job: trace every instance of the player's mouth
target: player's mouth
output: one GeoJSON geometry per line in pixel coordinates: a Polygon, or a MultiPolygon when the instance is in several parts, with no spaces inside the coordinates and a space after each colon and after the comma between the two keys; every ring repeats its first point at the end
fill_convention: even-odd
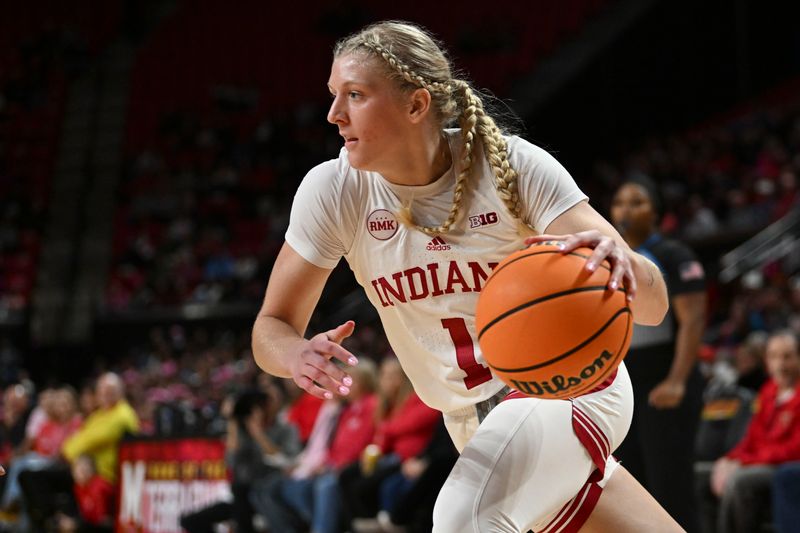
{"type": "Polygon", "coordinates": [[[358,137],[349,136],[343,132],[340,131],[339,134],[344,140],[345,142],[345,147],[349,149],[349,148],[353,147],[356,142],[358,141],[358,137]]]}

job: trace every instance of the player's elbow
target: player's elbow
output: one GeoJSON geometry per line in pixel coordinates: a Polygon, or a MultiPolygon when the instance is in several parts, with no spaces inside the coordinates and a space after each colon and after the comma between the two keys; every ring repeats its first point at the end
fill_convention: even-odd
{"type": "Polygon", "coordinates": [[[662,322],[669,308],[669,297],[665,281],[658,267],[651,261],[639,254],[634,254],[633,259],[634,270],[636,274],[638,289],[631,306],[635,323],[647,326],[657,326],[662,322]]]}
{"type": "Polygon", "coordinates": [[[669,302],[666,288],[662,283],[661,290],[650,291],[650,294],[639,295],[634,301],[633,310],[634,320],[636,324],[647,326],[657,326],[662,322],[666,315],[669,308],[669,302]]]}
{"type": "Polygon", "coordinates": [[[254,323],[251,334],[251,352],[258,367],[265,372],[271,373],[270,356],[269,349],[265,340],[267,333],[264,331],[266,327],[265,318],[262,314],[259,314],[254,323]]]}

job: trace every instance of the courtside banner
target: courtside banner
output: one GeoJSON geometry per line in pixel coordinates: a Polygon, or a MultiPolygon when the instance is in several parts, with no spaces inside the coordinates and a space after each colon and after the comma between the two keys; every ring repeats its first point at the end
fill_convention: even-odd
{"type": "Polygon", "coordinates": [[[121,443],[119,454],[119,486],[117,533],[182,533],[178,519],[183,514],[222,500],[231,501],[231,492],[224,459],[224,444],[221,440],[200,438],[149,440],[126,440],[121,443]]]}

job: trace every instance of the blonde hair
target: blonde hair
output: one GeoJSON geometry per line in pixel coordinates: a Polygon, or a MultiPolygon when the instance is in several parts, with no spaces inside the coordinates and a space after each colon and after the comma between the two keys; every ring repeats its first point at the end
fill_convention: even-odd
{"type": "Polygon", "coordinates": [[[358,382],[364,394],[373,394],[377,389],[378,373],[376,364],[370,359],[366,357],[359,357],[359,364],[348,369],[348,371],[354,380],[358,382]]]}
{"type": "Polygon", "coordinates": [[[379,372],[378,403],[375,409],[374,415],[374,419],[378,424],[391,416],[395,409],[403,405],[406,400],[413,391],[413,386],[407,375],[402,368],[398,359],[393,355],[389,355],[384,358],[380,365],[379,372]],[[389,365],[394,366],[400,372],[401,383],[399,388],[394,395],[390,396],[380,385],[380,373],[389,365]]]}
{"type": "Polygon", "coordinates": [[[357,33],[341,40],[335,46],[334,57],[356,53],[379,58],[385,64],[388,77],[402,90],[426,89],[430,94],[432,107],[443,129],[458,120],[464,144],[461,169],[456,179],[453,200],[448,216],[439,226],[422,226],[413,221],[410,205],[403,206],[397,217],[405,224],[430,235],[447,233],[457,220],[462,207],[467,182],[479,141],[493,172],[497,194],[513,217],[520,222],[520,226],[527,226],[522,217],[517,184],[517,173],[509,163],[507,142],[495,121],[485,110],[482,97],[467,81],[453,77],[451,65],[442,48],[431,35],[420,27],[405,22],[387,21],[369,26],[357,33]]]}

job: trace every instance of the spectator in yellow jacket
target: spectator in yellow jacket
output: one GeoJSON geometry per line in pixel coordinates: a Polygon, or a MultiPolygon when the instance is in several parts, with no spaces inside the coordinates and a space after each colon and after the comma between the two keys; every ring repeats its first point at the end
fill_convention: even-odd
{"type": "Polygon", "coordinates": [[[63,502],[73,497],[72,493],[73,481],[69,465],[83,454],[88,455],[94,460],[98,474],[111,483],[116,482],[116,474],[119,443],[125,434],[138,432],[139,420],[134,410],[125,399],[123,382],[117,374],[107,372],[98,378],[96,386],[97,407],[85,420],[78,430],[66,440],[62,446],[62,456],[66,461],[52,467],[37,471],[27,470],[22,472],[19,478],[27,511],[33,531],[45,531],[48,522],[57,512],[64,510],[56,507],[56,502],[63,502]]]}
{"type": "Polygon", "coordinates": [[[66,460],[71,463],[80,455],[86,454],[92,457],[96,465],[98,474],[109,481],[114,482],[116,477],[117,455],[119,442],[126,433],[137,433],[139,428],[138,418],[134,410],[124,398],[124,386],[119,376],[113,373],[105,373],[98,379],[96,390],[98,408],[88,416],[79,430],[66,440],[62,448],[62,453],[66,460]]]}

